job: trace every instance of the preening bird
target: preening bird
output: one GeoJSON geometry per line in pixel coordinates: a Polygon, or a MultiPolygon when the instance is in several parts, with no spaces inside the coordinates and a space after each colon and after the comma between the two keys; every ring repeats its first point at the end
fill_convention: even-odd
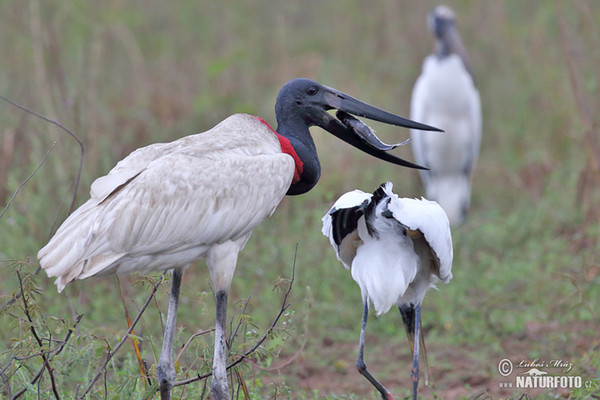
{"type": "MultiPolygon", "coordinates": [[[[394,305],[398,305],[409,341],[413,349],[413,367],[411,371],[413,386],[413,399],[417,399],[419,375],[419,343],[424,344],[421,326],[421,306],[426,292],[438,282],[448,283],[452,277],[451,268],[453,253],[451,234],[448,219],[443,209],[435,202],[424,199],[399,198],[392,192],[393,186],[389,181],[379,187],[372,195],[356,189],[341,196],[323,218],[323,234],[329,238],[338,258],[350,272],[362,291],[363,311],[357,365],[358,371],[369,380],[381,394],[384,400],[394,399],[391,394],[367,369],[364,359],[364,346],[365,334],[370,302],[378,315],[385,313],[394,305]]],[[[426,356],[423,345],[424,361],[426,356]]]]}
{"type": "Polygon", "coordinates": [[[351,115],[361,116],[389,124],[417,129],[436,129],[394,115],[311,80],[299,78],[286,83],[279,92],[275,107],[278,129],[274,130],[263,120],[249,115],[235,114],[206,132],[181,138],[170,143],[153,144],[136,150],[120,162],[105,176],[99,178],[91,185],[91,198],[68,217],[50,241],[38,254],[40,265],[50,277],[55,277],[59,293],[69,282],[94,276],[173,269],[172,287],[161,355],[156,369],[162,399],[169,399],[175,378],[172,350],[180,285],[184,269],[197,259],[205,258],[215,291],[216,323],[213,374],[211,388],[214,400],[228,399],[225,330],[227,299],[238,256],[250,236],[252,229],[273,213],[283,196],[306,193],[317,183],[321,171],[316,148],[308,128],[317,125],[368,154],[398,165],[418,168],[418,166],[385,152],[394,146],[382,144],[369,127],[351,115]],[[326,111],[337,108],[337,118],[326,111]]]}
{"type": "Polygon", "coordinates": [[[439,203],[444,208],[453,226],[464,222],[470,203],[472,178],[479,152],[481,139],[481,111],[480,96],[475,84],[469,57],[456,27],[455,16],[451,9],[445,6],[438,6],[428,16],[429,26],[436,38],[435,53],[425,58],[421,74],[414,85],[411,102],[411,118],[440,127],[445,130],[445,134],[412,132],[412,148],[416,162],[430,169],[419,171],[426,190],[426,197],[439,203]]]}

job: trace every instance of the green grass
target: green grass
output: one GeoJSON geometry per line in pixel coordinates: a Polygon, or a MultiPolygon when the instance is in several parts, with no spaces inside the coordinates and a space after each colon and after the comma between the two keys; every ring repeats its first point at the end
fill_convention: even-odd
{"type": "MultiPolygon", "coordinates": [[[[483,102],[484,138],[474,183],[473,204],[467,224],[454,230],[453,282],[429,293],[424,304],[423,318],[435,388],[422,390],[425,398],[506,398],[559,396],[585,400],[598,391],[600,372],[599,342],[600,256],[598,249],[600,192],[592,180],[582,191],[581,171],[593,173],[593,147],[584,138],[589,126],[597,138],[598,80],[598,10],[591,1],[577,1],[560,6],[568,30],[565,42],[561,37],[555,3],[544,1],[448,2],[458,13],[460,30],[471,55],[483,102]],[[504,358],[516,360],[536,358],[570,360],[575,367],[571,373],[593,381],[593,387],[558,393],[500,390],[497,363],[504,358]],[[574,96],[567,61],[573,65],[580,98],[574,96]]],[[[388,110],[408,115],[411,88],[432,45],[423,21],[435,2],[357,1],[317,2],[240,2],[234,6],[213,2],[150,3],[144,2],[3,2],[0,7],[0,47],[0,93],[57,120],[75,132],[86,146],[77,204],[85,202],[91,182],[137,147],[209,129],[234,111],[260,115],[275,125],[273,106],[279,86],[295,76],[310,77],[388,110]]],[[[307,195],[285,199],[273,216],[258,227],[240,257],[228,308],[233,327],[242,321],[232,349],[239,354],[263,334],[279,310],[282,293],[273,286],[291,276],[296,244],[298,251],[290,308],[256,358],[239,368],[252,398],[337,399],[378,398],[354,369],[361,313],[360,291],[320,233],[321,216],[341,193],[357,187],[367,191],[390,179],[401,196],[419,196],[422,191],[416,172],[387,165],[356,152],[315,127],[313,131],[324,171],[319,185],[307,195]]],[[[19,185],[32,173],[55,141],[55,147],[37,173],[25,184],[0,221],[0,295],[4,304],[21,291],[16,271],[20,271],[33,323],[28,323],[21,298],[0,311],[0,370],[17,356],[5,373],[13,393],[26,386],[26,398],[55,398],[47,372],[35,386],[28,383],[43,364],[30,325],[42,336],[45,348],[55,348],[47,339],[63,340],[78,314],[84,314],[64,349],[50,361],[62,399],[82,393],[105,356],[108,344],[114,348],[127,328],[117,278],[77,281],[58,296],[51,280],[36,272],[36,254],[67,214],[79,163],[78,144],[60,129],[2,102],[0,108],[0,204],[6,205],[19,185]]],[[[409,351],[398,314],[394,312],[368,321],[367,364],[400,398],[409,396],[409,351]]],[[[182,346],[192,334],[214,326],[214,308],[207,269],[201,261],[185,274],[175,345],[182,346]]],[[[141,378],[131,343],[127,341],[93,389],[90,398],[152,398],[153,393],[141,378]]],[[[134,332],[152,377],[155,373],[169,284],[164,282],[134,332]]],[[[179,362],[178,380],[211,370],[212,334],[196,337],[179,362]]],[[[120,280],[129,315],[134,318],[160,274],[144,280],[137,276],[120,280]]],[[[201,398],[204,388],[202,381],[175,390],[175,398],[201,398]]],[[[373,124],[379,135],[387,141],[408,137],[408,132],[373,124]]],[[[396,153],[411,159],[408,146],[396,153]]]]}

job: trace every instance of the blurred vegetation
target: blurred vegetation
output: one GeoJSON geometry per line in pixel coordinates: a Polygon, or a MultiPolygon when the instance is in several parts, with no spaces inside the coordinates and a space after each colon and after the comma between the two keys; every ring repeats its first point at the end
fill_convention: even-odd
{"type": "MultiPolygon", "coordinates": [[[[426,398],[520,397],[523,393],[499,387],[497,364],[501,359],[560,359],[574,363],[572,374],[594,382],[594,387],[559,393],[527,392],[527,396],[588,398],[599,390],[600,205],[599,88],[600,10],[593,0],[556,1],[454,1],[446,2],[457,12],[459,29],[470,53],[483,102],[484,132],[481,157],[476,170],[473,205],[466,225],[454,230],[454,281],[427,295],[423,317],[435,387],[422,390],[426,398]]],[[[408,116],[411,90],[424,58],[434,48],[424,20],[436,2],[387,0],[275,1],[245,0],[236,2],[192,1],[0,1],[0,93],[69,127],[86,146],[77,204],[85,202],[91,182],[136,148],[156,141],[168,141],[207,129],[234,112],[257,114],[275,125],[273,105],[281,84],[297,76],[309,77],[391,111],[408,116]]],[[[240,257],[228,308],[233,326],[242,321],[237,352],[262,335],[279,309],[280,295],[272,286],[282,277],[290,277],[296,243],[299,249],[291,310],[259,356],[239,369],[254,398],[377,398],[353,369],[361,315],[360,292],[320,234],[320,218],[339,194],[357,187],[367,191],[390,179],[401,196],[420,196],[422,191],[416,172],[381,163],[347,147],[315,127],[313,132],[321,157],[324,174],[318,187],[304,196],[284,199],[274,216],[259,226],[240,257]]],[[[0,219],[0,294],[3,306],[0,315],[0,367],[14,392],[26,387],[25,398],[55,398],[48,374],[34,385],[28,384],[43,363],[31,327],[42,334],[48,350],[57,349],[50,339],[63,340],[72,328],[67,347],[50,358],[60,395],[69,399],[82,392],[109,346],[114,346],[127,329],[121,292],[131,315],[135,315],[158,277],[93,279],[77,282],[58,295],[50,279],[36,272],[36,254],[68,214],[79,164],[79,145],[61,129],[0,101],[0,205],[6,205],[56,141],[45,163],[24,185],[0,219]],[[23,287],[28,310],[19,296],[23,287]]],[[[366,357],[370,368],[394,393],[409,396],[409,351],[396,314],[370,321],[366,357]]],[[[178,347],[196,332],[213,327],[214,314],[207,269],[200,262],[185,275],[179,317],[178,347]]],[[[91,398],[145,398],[150,392],[139,371],[131,345],[125,346],[91,394],[91,398]]],[[[134,333],[153,377],[161,341],[161,314],[165,314],[168,284],[164,284],[134,333]]],[[[211,369],[212,336],[208,334],[197,337],[180,362],[178,379],[211,369]]],[[[197,398],[203,394],[202,382],[176,389],[175,396],[197,398]]],[[[382,138],[406,138],[409,132],[373,124],[382,138]]],[[[409,146],[397,151],[411,159],[409,146]]]]}

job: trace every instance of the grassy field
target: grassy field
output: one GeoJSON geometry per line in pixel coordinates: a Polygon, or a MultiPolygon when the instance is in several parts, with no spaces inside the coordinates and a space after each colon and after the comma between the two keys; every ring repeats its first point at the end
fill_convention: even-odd
{"type": "MultiPolygon", "coordinates": [[[[428,294],[422,310],[433,384],[422,388],[423,399],[597,398],[600,391],[600,171],[599,120],[600,10],[593,0],[552,1],[455,1],[446,2],[457,11],[459,28],[472,59],[484,112],[482,152],[475,176],[472,210],[465,225],[453,230],[455,256],[452,283],[428,294]],[[582,388],[571,390],[520,389],[503,386],[528,369],[517,367],[521,361],[570,364],[573,368],[545,368],[550,374],[582,377],[582,388]],[[517,366],[511,377],[501,377],[497,365],[506,358],[517,366]]],[[[424,58],[434,47],[425,23],[426,13],[437,4],[431,1],[242,1],[230,6],[227,2],[63,1],[0,1],[0,93],[66,126],[82,141],[85,151],[75,205],[87,200],[90,183],[137,147],[206,130],[234,112],[257,114],[275,125],[273,105],[280,86],[293,77],[308,77],[399,114],[408,115],[411,90],[424,58]]],[[[361,316],[360,291],[320,233],[321,216],[341,193],[357,187],[369,192],[388,179],[402,196],[421,196],[418,173],[373,160],[313,127],[324,171],[320,182],[310,194],[284,199],[275,214],[255,231],[239,260],[228,307],[232,328],[239,326],[231,351],[239,355],[264,334],[278,311],[295,262],[295,275],[288,308],[263,346],[235,371],[232,385],[239,399],[377,399],[376,391],[354,370],[361,316]]],[[[73,398],[85,391],[110,349],[114,349],[127,329],[124,305],[133,319],[162,275],[83,280],[70,285],[60,296],[44,273],[37,274],[36,254],[66,217],[74,197],[81,152],[77,141],[60,128],[0,100],[0,339],[0,398],[25,390],[25,399],[73,398]],[[53,371],[30,383],[43,364],[43,353],[53,371]]],[[[399,399],[410,396],[410,354],[399,315],[393,312],[368,322],[366,364],[399,399]]],[[[184,275],[176,347],[182,347],[194,334],[214,327],[214,305],[206,267],[201,261],[184,275]]],[[[131,341],[127,341],[91,388],[87,398],[159,398],[139,371],[131,341]]],[[[169,284],[167,275],[132,336],[138,342],[151,377],[155,376],[169,284]]],[[[178,380],[211,371],[212,332],[195,336],[178,363],[178,380]]],[[[175,389],[175,398],[206,397],[204,380],[175,389]]],[[[409,131],[373,124],[379,135],[389,141],[407,138],[409,131]]],[[[412,160],[409,146],[396,153],[412,160]]]]}

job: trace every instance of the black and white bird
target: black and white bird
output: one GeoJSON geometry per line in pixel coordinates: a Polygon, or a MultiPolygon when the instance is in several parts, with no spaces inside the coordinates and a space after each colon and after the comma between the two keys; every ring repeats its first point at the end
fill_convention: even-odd
{"type": "Polygon", "coordinates": [[[438,282],[447,283],[452,279],[451,267],[453,256],[452,240],[448,219],[443,209],[435,202],[423,199],[400,198],[392,192],[393,185],[389,182],[382,185],[372,194],[354,190],[341,196],[323,218],[323,234],[329,238],[338,258],[350,272],[362,291],[363,312],[357,366],[358,371],[370,381],[381,394],[384,400],[392,400],[392,395],[367,369],[364,359],[364,347],[365,333],[370,302],[374,306],[377,316],[386,313],[394,305],[399,307],[408,338],[413,350],[413,366],[411,374],[413,385],[413,399],[417,399],[419,375],[419,342],[424,343],[421,329],[421,306],[426,292],[438,282]]]}
{"type": "Polygon", "coordinates": [[[435,53],[425,58],[421,74],[414,85],[411,102],[411,118],[440,127],[445,130],[445,134],[412,132],[412,147],[415,161],[430,169],[420,171],[428,199],[436,201],[444,208],[452,225],[461,224],[465,220],[471,197],[471,183],[480,148],[482,124],[480,96],[475,84],[470,60],[457,29],[455,16],[452,10],[446,6],[438,6],[428,16],[429,26],[436,38],[435,53]]]}
{"type": "Polygon", "coordinates": [[[237,113],[206,132],[181,138],[170,143],[153,144],[136,150],[120,162],[105,176],[99,178],[91,185],[91,198],[68,217],[50,241],[38,254],[40,265],[50,277],[55,277],[59,293],[70,282],[94,276],[173,269],[172,288],[161,355],[157,367],[160,392],[163,399],[170,399],[175,376],[172,353],[180,284],[184,270],[194,261],[205,257],[214,288],[216,301],[216,322],[213,373],[211,388],[215,400],[228,399],[225,329],[228,292],[236,266],[238,254],[247,242],[253,229],[272,213],[285,195],[297,195],[309,191],[319,180],[321,168],[309,127],[317,125],[368,154],[402,166],[419,167],[385,152],[394,147],[381,142],[369,127],[351,115],[361,116],[389,124],[417,129],[435,129],[394,115],[311,80],[299,78],[284,84],[274,105],[278,126],[274,131],[263,119],[237,113]],[[327,112],[337,108],[337,118],[327,112]]]}

